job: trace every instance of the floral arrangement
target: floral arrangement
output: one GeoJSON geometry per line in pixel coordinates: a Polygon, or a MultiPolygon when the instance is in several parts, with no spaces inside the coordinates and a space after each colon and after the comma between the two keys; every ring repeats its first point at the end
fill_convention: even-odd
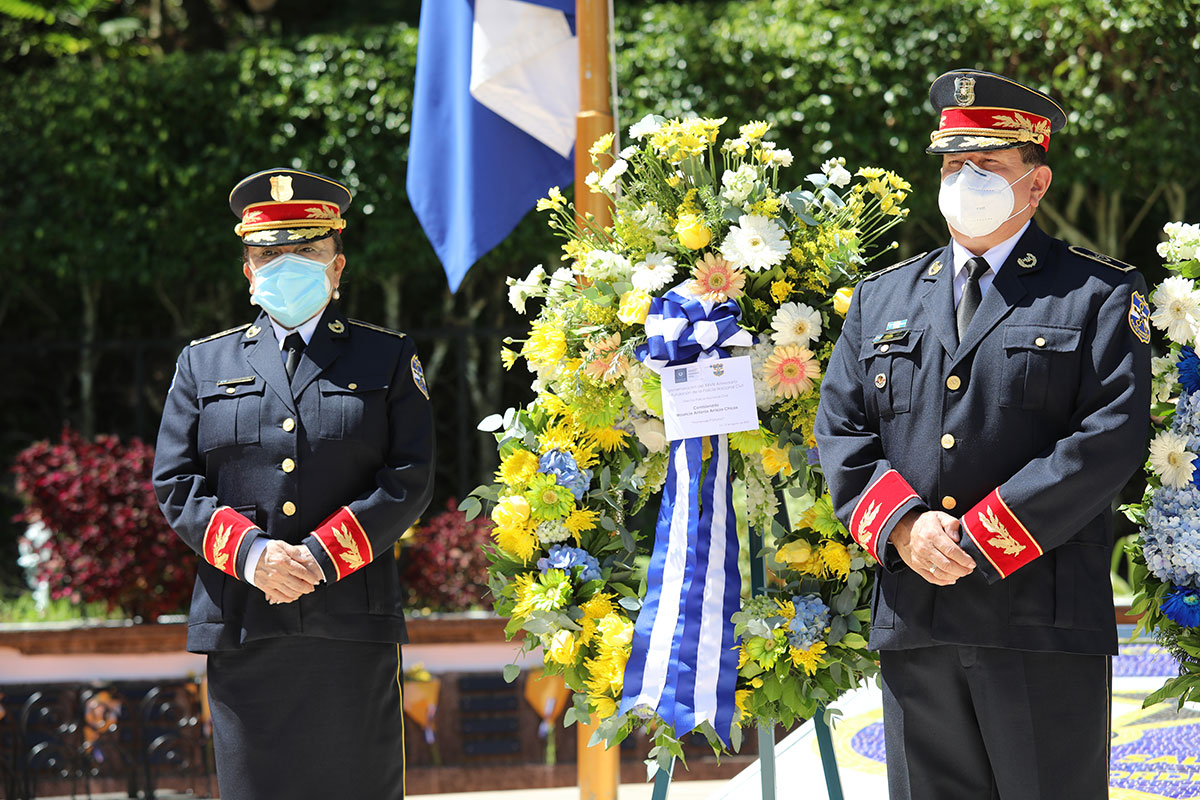
{"type": "Polygon", "coordinates": [[[1153,387],[1152,412],[1155,428],[1146,469],[1147,487],[1143,502],[1123,509],[1130,519],[1142,526],[1139,539],[1131,545],[1132,565],[1131,580],[1137,591],[1130,613],[1140,616],[1137,630],[1151,632],[1180,661],[1180,675],[1146,698],[1145,706],[1176,697],[1181,707],[1186,700],[1200,700],[1200,472],[1195,461],[1200,450],[1200,361],[1194,348],[1200,339],[1200,291],[1193,280],[1200,276],[1200,225],[1166,224],[1167,240],[1157,247],[1171,273],[1152,294],[1152,324],[1167,335],[1169,352],[1152,360],[1153,387]]]}
{"type": "Polygon", "coordinates": [[[28,540],[23,548],[53,598],[67,598],[74,604],[99,603],[148,620],[163,614],[178,613],[187,607],[195,575],[192,551],[171,531],[158,508],[150,480],[154,454],[153,448],[137,439],[124,443],[114,436],[100,435],[89,441],[76,432],[64,428],[60,443],[38,441],[19,453],[13,467],[17,490],[27,505],[17,519],[36,530],[43,527],[50,535],[28,540]]]}
{"type": "MultiPolygon", "coordinates": [[[[822,375],[868,251],[880,236],[904,218],[908,183],[893,173],[869,166],[852,173],[841,158],[830,158],[795,191],[780,190],[780,170],[793,164],[792,153],[767,140],[769,124],[751,121],[718,145],[723,119],[667,119],[649,115],[628,130],[635,143],[613,155],[613,135],[602,136],[590,149],[595,168],[586,186],[609,197],[614,210],[611,227],[580,217],[556,187],[537,205],[562,238],[565,266],[549,274],[539,266],[523,279],[509,279],[509,300],[523,314],[531,300],[543,301],[524,340],[500,354],[509,370],[522,358],[533,375],[531,403],[488,418],[480,428],[495,432],[501,460],[495,483],[476,489],[461,506],[470,514],[489,513],[495,526],[489,584],[510,636],[525,632],[524,648],[542,647],[547,671],[561,674],[576,695],[566,723],[596,714],[601,735],[613,743],[643,724],[653,730],[659,761],[683,754],[674,730],[644,710],[618,714],[636,617],[647,591],[643,565],[648,531],[629,529],[629,518],[661,494],[669,466],[659,374],[646,365],[647,321],[668,295],[703,301],[749,334],[721,355],[750,357],[760,426],[728,437],[730,473],[746,497],[740,520],[762,532],[774,574],[768,594],[748,599],[731,621],[738,635],[737,718],[731,732],[698,727],[718,749],[723,739],[739,745],[741,724],[807,717],[876,670],[862,633],[867,619],[872,567],[836,517],[824,488],[812,433],[822,375]],[[800,518],[787,527],[775,521],[785,487],[800,518]]],[[[709,465],[712,447],[705,438],[703,458],[709,465]]]]}
{"type": "Polygon", "coordinates": [[[481,547],[489,541],[491,526],[486,520],[467,520],[463,512],[457,509],[457,501],[452,498],[446,503],[446,508],[415,528],[399,542],[399,556],[402,582],[407,593],[406,607],[439,611],[464,611],[478,605],[486,590],[488,561],[481,547]]]}

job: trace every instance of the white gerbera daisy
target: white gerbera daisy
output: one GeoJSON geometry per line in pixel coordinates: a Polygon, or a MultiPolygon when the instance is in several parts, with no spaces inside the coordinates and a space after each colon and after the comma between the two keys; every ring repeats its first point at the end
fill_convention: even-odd
{"type": "Polygon", "coordinates": [[[628,129],[629,136],[634,139],[640,140],[656,132],[661,127],[660,123],[653,114],[648,114],[628,129]]]}
{"type": "Polygon", "coordinates": [[[527,299],[534,297],[541,297],[545,295],[544,282],[547,277],[542,265],[536,265],[524,279],[518,279],[510,277],[506,281],[509,287],[508,298],[511,306],[519,313],[524,314],[527,299]]]}
{"type": "Polygon", "coordinates": [[[1192,280],[1176,276],[1171,276],[1163,281],[1153,294],[1151,300],[1155,307],[1151,320],[1155,327],[1166,332],[1167,336],[1173,341],[1182,344],[1190,344],[1197,336],[1197,324],[1200,319],[1200,294],[1196,290],[1192,280]]]}
{"type": "Polygon", "coordinates": [[[1196,454],[1187,451],[1187,437],[1171,431],[1161,431],[1151,442],[1149,448],[1149,461],[1152,469],[1160,475],[1165,486],[1176,488],[1182,488],[1190,482],[1195,468],[1194,461],[1196,454]]]}
{"type": "Polygon", "coordinates": [[[819,338],[822,328],[822,319],[819,311],[805,304],[790,302],[782,304],[770,323],[774,331],[772,338],[777,346],[794,345],[807,348],[810,342],[819,338]]]}
{"type": "Polygon", "coordinates": [[[784,232],[777,224],[765,217],[757,215],[741,215],[736,226],[732,227],[721,246],[721,254],[736,268],[744,267],[756,272],[772,267],[782,262],[789,248],[784,232]]]}
{"type": "Polygon", "coordinates": [[[675,276],[677,265],[673,257],[663,252],[655,252],[646,256],[644,260],[637,263],[633,266],[632,282],[635,288],[651,293],[656,292],[670,283],[675,276]]]}

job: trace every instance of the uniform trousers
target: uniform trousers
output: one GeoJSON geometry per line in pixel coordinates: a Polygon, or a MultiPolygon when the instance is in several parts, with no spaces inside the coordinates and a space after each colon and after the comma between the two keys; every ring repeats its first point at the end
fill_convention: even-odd
{"type": "Polygon", "coordinates": [[[208,656],[208,682],[220,800],[329,800],[337,797],[358,800],[404,800],[405,767],[400,649],[399,644],[347,641],[295,636],[252,641],[239,650],[211,652],[208,656]]]}
{"type": "Polygon", "coordinates": [[[1024,651],[975,646],[943,645],[881,652],[887,773],[891,800],[1100,800],[1108,797],[1111,697],[1111,658],[1107,656],[1024,651]]]}

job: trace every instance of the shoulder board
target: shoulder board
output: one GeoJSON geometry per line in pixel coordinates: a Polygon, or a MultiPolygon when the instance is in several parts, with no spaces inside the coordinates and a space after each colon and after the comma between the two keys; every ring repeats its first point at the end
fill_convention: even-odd
{"type": "Polygon", "coordinates": [[[242,331],[250,327],[251,323],[246,323],[206,337],[196,339],[191,341],[189,346],[194,346],[206,342],[234,333],[242,331]]]}
{"type": "Polygon", "coordinates": [[[1114,269],[1124,272],[1135,271],[1136,267],[1106,255],[1097,253],[1079,246],[1070,246],[1069,251],[1077,255],[1103,264],[1114,269]]]}
{"type": "Polygon", "coordinates": [[[401,338],[405,338],[406,334],[373,324],[358,320],[353,319],[349,319],[350,324],[361,327],[384,333],[401,338]]]}
{"type": "Polygon", "coordinates": [[[915,262],[927,255],[928,250],[906,260],[877,271],[863,278],[862,281],[869,281],[880,276],[915,262]]]}

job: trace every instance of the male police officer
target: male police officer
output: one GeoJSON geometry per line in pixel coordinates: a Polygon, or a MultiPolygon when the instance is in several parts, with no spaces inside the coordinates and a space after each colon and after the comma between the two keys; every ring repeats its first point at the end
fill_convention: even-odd
{"type": "Polygon", "coordinates": [[[208,675],[220,793],[223,800],[333,797],[400,800],[405,790],[399,646],[407,638],[391,545],[429,503],[433,476],[433,424],[428,392],[414,345],[405,335],[344,317],[332,302],[346,262],[340,236],[351,197],[346,187],[325,177],[290,169],[274,169],[248,176],[233,189],[229,199],[243,243],[252,302],[264,309],[255,322],[191,342],[179,357],[159,432],[153,480],[161,508],[172,528],[202,556],[189,617],[188,650],[208,653],[208,675]]]}
{"type": "Polygon", "coordinates": [[[858,285],[823,385],[816,430],[821,460],[839,516],[859,543],[880,561],[870,643],[881,652],[888,775],[892,800],[1078,800],[1107,797],[1111,656],[1117,649],[1109,570],[1112,500],[1144,458],[1149,402],[1148,310],[1143,279],[1132,267],[1049,237],[1031,220],[1053,177],[1045,159],[1050,136],[1065,124],[1064,111],[1049,97],[1003,77],[973,70],[954,70],[934,81],[929,97],[941,116],[928,151],[943,158],[939,204],[953,238],[948,246],[870,276],[858,285]]]}

